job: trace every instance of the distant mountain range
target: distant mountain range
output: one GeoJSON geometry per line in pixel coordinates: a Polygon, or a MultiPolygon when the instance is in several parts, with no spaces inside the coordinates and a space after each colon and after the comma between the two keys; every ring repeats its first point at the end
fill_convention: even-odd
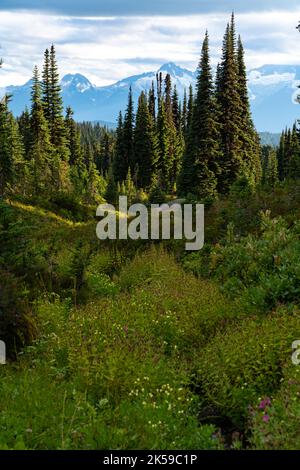
{"type": "MultiPolygon", "coordinates": [[[[251,104],[255,125],[259,132],[280,133],[286,126],[290,127],[300,116],[300,106],[296,103],[297,87],[300,83],[300,66],[280,65],[268,65],[249,71],[248,81],[251,104]]],[[[101,87],[94,86],[86,77],[80,74],[66,75],[61,81],[62,92],[65,105],[70,105],[75,112],[75,118],[79,121],[101,121],[112,127],[115,125],[119,111],[124,111],[126,107],[129,89],[131,85],[135,102],[136,102],[141,91],[150,89],[152,81],[155,80],[157,70],[123,79],[109,86],[101,87]]],[[[171,62],[161,67],[157,72],[162,72],[164,76],[168,73],[172,76],[172,83],[176,84],[180,97],[183,97],[184,89],[188,88],[190,84],[195,85],[197,73],[180,67],[171,62]]],[[[0,89],[0,96],[7,92],[14,96],[10,106],[15,115],[19,115],[26,106],[30,106],[30,96],[31,80],[22,86],[11,86],[0,89]]]]}

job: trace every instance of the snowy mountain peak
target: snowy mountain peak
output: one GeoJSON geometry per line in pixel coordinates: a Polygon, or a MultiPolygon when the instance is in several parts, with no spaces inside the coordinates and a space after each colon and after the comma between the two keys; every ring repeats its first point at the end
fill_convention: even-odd
{"type": "Polygon", "coordinates": [[[187,75],[194,78],[194,73],[177,65],[174,63],[172,61],[161,66],[158,72],[169,73],[171,77],[176,77],[180,78],[187,75]]]}
{"type": "Polygon", "coordinates": [[[93,87],[90,81],[84,76],[78,73],[79,74],[69,74],[65,75],[61,81],[61,85],[62,89],[66,90],[67,89],[70,91],[77,91],[81,93],[83,93],[93,87]]]}

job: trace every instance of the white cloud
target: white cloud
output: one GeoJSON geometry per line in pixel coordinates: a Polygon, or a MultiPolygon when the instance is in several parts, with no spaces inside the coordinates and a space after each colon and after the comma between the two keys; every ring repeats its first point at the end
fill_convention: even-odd
{"type": "MultiPolygon", "coordinates": [[[[57,48],[57,53],[61,75],[77,72],[84,74],[96,85],[106,85],[126,76],[152,70],[167,61],[172,61],[191,69],[195,69],[199,59],[202,39],[207,28],[210,34],[211,42],[212,61],[215,65],[220,57],[222,38],[228,19],[221,13],[188,16],[122,17],[110,17],[84,18],[48,15],[40,13],[0,11],[1,44],[4,66],[0,73],[0,86],[23,83],[31,77],[31,72],[34,64],[42,65],[44,49],[54,42],[57,48]]],[[[242,13],[237,16],[237,27],[243,38],[246,50],[246,59],[249,69],[266,64],[300,64],[300,37],[296,27],[300,14],[300,8],[293,11],[275,11],[252,13],[242,13]]]]}

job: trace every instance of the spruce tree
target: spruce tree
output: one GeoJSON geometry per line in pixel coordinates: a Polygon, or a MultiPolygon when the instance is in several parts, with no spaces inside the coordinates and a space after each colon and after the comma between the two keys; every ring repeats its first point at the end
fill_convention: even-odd
{"type": "Polygon", "coordinates": [[[299,179],[300,175],[300,145],[298,131],[295,123],[294,125],[291,133],[290,146],[290,150],[289,148],[290,156],[289,161],[288,174],[289,178],[294,179],[299,179]]]}
{"type": "Polygon", "coordinates": [[[31,131],[31,142],[29,156],[31,164],[33,188],[34,192],[37,194],[45,190],[46,188],[51,186],[50,177],[50,172],[49,163],[53,153],[53,148],[50,141],[50,135],[48,125],[44,114],[44,110],[41,98],[41,86],[40,84],[38,68],[35,66],[33,74],[33,80],[31,96],[32,103],[30,119],[31,131]]]}
{"type": "Polygon", "coordinates": [[[113,176],[116,183],[124,181],[126,177],[128,170],[128,163],[126,158],[125,160],[124,139],[124,130],[122,114],[121,112],[119,113],[118,126],[116,132],[116,140],[114,153],[113,164],[113,176]]]}
{"type": "Polygon", "coordinates": [[[173,164],[172,158],[170,158],[172,151],[170,139],[170,134],[168,118],[165,107],[165,103],[164,99],[161,99],[159,106],[157,121],[157,129],[159,152],[158,166],[159,180],[161,184],[161,189],[165,192],[169,190],[171,175],[173,164]]]}
{"type": "Polygon", "coordinates": [[[220,150],[220,145],[219,140],[220,134],[219,125],[216,119],[216,109],[214,95],[213,81],[209,55],[209,42],[208,33],[206,33],[203,44],[197,80],[196,95],[194,101],[193,110],[186,147],[179,187],[182,194],[192,193],[201,199],[215,194],[217,185],[217,177],[219,172],[220,150]]]}
{"type": "Polygon", "coordinates": [[[156,120],[156,99],[155,95],[154,82],[152,82],[151,88],[149,92],[149,112],[152,117],[153,121],[154,124],[156,120]]]}
{"type": "Polygon", "coordinates": [[[223,45],[222,60],[218,70],[217,83],[217,95],[219,113],[221,126],[221,139],[222,157],[221,164],[222,172],[219,178],[218,188],[220,192],[227,192],[235,180],[242,174],[244,167],[243,163],[242,148],[240,125],[240,118],[242,111],[242,105],[239,86],[238,66],[236,54],[236,43],[234,17],[232,17],[231,25],[228,24],[224,38],[223,45]]]}
{"type": "Polygon", "coordinates": [[[7,100],[3,99],[0,103],[0,197],[3,197],[8,185],[13,182],[14,176],[14,164],[9,141],[10,136],[8,120],[9,120],[9,114],[7,106],[7,100]]]}
{"type": "Polygon", "coordinates": [[[142,92],[139,99],[134,135],[134,167],[137,172],[137,179],[136,183],[138,188],[146,189],[150,187],[153,180],[153,176],[156,172],[159,157],[158,152],[158,143],[155,132],[153,119],[150,114],[145,93],[142,92]]]}
{"type": "Polygon", "coordinates": [[[179,133],[181,130],[181,117],[179,101],[177,89],[175,84],[172,97],[172,115],[174,124],[177,132],[179,133]]]}
{"type": "Polygon", "coordinates": [[[133,101],[132,88],[130,87],[128,99],[128,103],[124,119],[123,130],[123,141],[124,163],[124,172],[120,176],[119,182],[125,180],[129,169],[130,167],[133,173],[135,169],[134,166],[134,150],[133,145],[134,145],[133,141],[134,137],[134,106],[133,101]]]}
{"type": "Polygon", "coordinates": [[[82,165],[83,161],[82,149],[80,139],[80,133],[75,121],[73,117],[74,113],[71,107],[69,105],[66,110],[65,126],[66,130],[67,144],[69,151],[69,161],[70,165],[74,166],[78,165],[82,165]]]}
{"type": "Polygon", "coordinates": [[[259,184],[262,174],[260,151],[260,144],[259,137],[255,129],[251,114],[247,82],[247,75],[244,57],[244,50],[241,37],[238,38],[238,50],[237,54],[238,66],[238,83],[241,102],[240,127],[240,131],[242,146],[242,156],[244,164],[244,173],[253,184],[259,184]]]}
{"type": "Polygon", "coordinates": [[[285,137],[285,132],[283,131],[281,135],[280,142],[279,146],[277,150],[278,170],[278,176],[280,181],[282,181],[284,180],[284,176],[285,156],[285,148],[286,144],[285,137]]]}
{"type": "Polygon", "coordinates": [[[24,110],[18,120],[19,130],[22,138],[25,154],[25,159],[26,159],[30,151],[31,139],[30,113],[27,107],[26,106],[25,111],[24,110]]]}

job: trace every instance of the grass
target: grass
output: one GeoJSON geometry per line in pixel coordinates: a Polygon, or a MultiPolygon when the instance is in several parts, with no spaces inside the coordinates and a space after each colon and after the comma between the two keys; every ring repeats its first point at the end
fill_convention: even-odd
{"type": "MultiPolygon", "coordinates": [[[[8,306],[15,314],[24,299],[35,339],[18,353],[17,359],[0,368],[0,449],[215,449],[247,447],[253,449],[299,449],[300,386],[299,368],[291,364],[291,343],[300,338],[298,284],[299,224],[264,214],[257,233],[241,237],[232,226],[227,229],[225,239],[197,254],[185,256],[181,266],[170,252],[158,245],[101,243],[95,237],[96,221],[77,223],[42,209],[13,202],[0,220],[0,237],[4,241],[0,254],[8,270],[2,279],[9,281],[15,292],[19,281],[25,297],[19,305],[7,290],[8,306]]],[[[280,196],[285,204],[288,199],[280,189],[280,196]]]]}

